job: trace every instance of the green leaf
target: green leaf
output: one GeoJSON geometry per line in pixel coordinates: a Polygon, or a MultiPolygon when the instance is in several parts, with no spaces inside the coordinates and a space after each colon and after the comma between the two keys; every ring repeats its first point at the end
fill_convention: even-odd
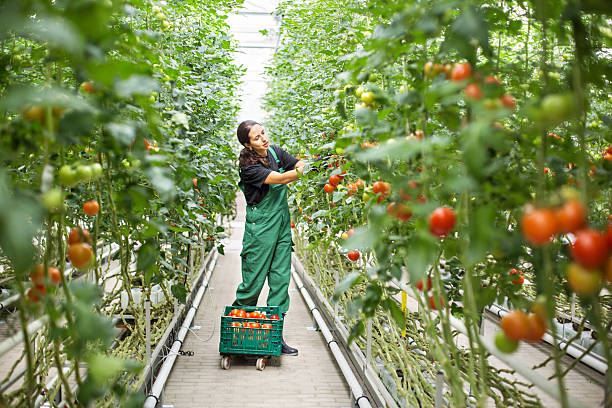
{"type": "Polygon", "coordinates": [[[358,227],[355,231],[346,241],[342,243],[342,246],[347,249],[362,249],[371,248],[375,243],[378,239],[378,232],[372,228],[366,227],[358,227]]]}
{"type": "Polygon", "coordinates": [[[365,326],[364,321],[360,320],[351,328],[350,333],[348,340],[348,345],[350,345],[354,339],[362,335],[365,331],[365,326]]]}
{"type": "Polygon", "coordinates": [[[171,292],[182,304],[186,304],[186,298],[187,292],[186,287],[182,285],[175,284],[171,286],[171,292]]]}
{"type": "Polygon", "coordinates": [[[124,360],[114,356],[109,356],[102,354],[95,354],[88,357],[87,361],[88,365],[88,375],[95,383],[102,384],[108,382],[124,370],[124,360]]]}
{"type": "Polygon", "coordinates": [[[333,296],[333,301],[336,302],[338,301],[344,292],[362,282],[364,278],[359,272],[352,272],[344,277],[344,278],[336,287],[333,296]]]}
{"type": "Polygon", "coordinates": [[[384,307],[390,312],[391,316],[396,324],[398,328],[402,329],[406,327],[406,317],[405,313],[401,309],[401,308],[398,304],[394,299],[390,297],[386,297],[382,302],[383,307],[384,307]]]}
{"type": "Polygon", "coordinates": [[[115,85],[115,91],[120,97],[129,98],[135,95],[146,95],[159,90],[159,85],[154,79],[148,76],[136,74],[129,77],[129,79],[117,81],[115,85]]]}

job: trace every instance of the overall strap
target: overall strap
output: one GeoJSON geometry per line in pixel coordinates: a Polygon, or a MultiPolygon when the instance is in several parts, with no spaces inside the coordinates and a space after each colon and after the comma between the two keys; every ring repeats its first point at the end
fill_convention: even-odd
{"type": "Polygon", "coordinates": [[[270,151],[275,160],[280,167],[280,162],[277,155],[275,150],[271,147],[268,150],[270,151]]]}

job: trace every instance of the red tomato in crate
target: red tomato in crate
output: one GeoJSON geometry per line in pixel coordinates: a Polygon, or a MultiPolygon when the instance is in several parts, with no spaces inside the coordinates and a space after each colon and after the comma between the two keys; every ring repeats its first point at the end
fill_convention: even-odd
{"type": "Polygon", "coordinates": [[[269,319],[276,320],[280,320],[279,316],[277,315],[273,315],[269,317],[271,318],[269,319]]]}

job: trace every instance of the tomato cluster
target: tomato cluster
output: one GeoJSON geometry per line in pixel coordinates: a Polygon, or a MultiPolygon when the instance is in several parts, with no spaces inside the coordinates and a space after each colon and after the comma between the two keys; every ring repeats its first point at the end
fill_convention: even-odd
{"type": "Polygon", "coordinates": [[[90,245],[91,239],[89,231],[76,226],[69,232],[68,243],[69,245],[67,253],[68,260],[77,268],[85,268],[90,266],[93,260],[93,251],[90,245]]]}
{"type": "Polygon", "coordinates": [[[30,270],[29,276],[33,286],[29,288],[26,294],[29,300],[35,303],[47,294],[47,283],[53,287],[57,287],[61,282],[61,273],[55,266],[48,266],[46,277],[44,271],[44,266],[40,264],[30,270]]]}
{"type": "Polygon", "coordinates": [[[537,301],[529,314],[519,310],[513,310],[503,317],[500,322],[500,326],[506,338],[510,341],[519,342],[519,341],[534,342],[541,340],[547,329],[545,315],[541,312],[545,309],[539,306],[537,301]]]}
{"type": "MultiPolygon", "coordinates": [[[[263,312],[255,311],[251,312],[247,312],[243,309],[232,309],[226,316],[238,318],[257,319],[268,319],[267,313],[263,312]]],[[[258,322],[243,322],[233,321],[229,324],[233,327],[238,328],[242,327],[254,329],[271,329],[273,325],[269,324],[262,324],[258,322]]],[[[280,317],[277,315],[272,315],[268,318],[271,320],[280,320],[280,317]]]]}
{"type": "Polygon", "coordinates": [[[548,244],[557,233],[572,233],[574,238],[570,246],[570,254],[574,262],[566,267],[566,273],[569,287],[573,292],[583,296],[596,295],[599,291],[603,277],[612,283],[612,260],[609,256],[612,245],[612,221],[605,232],[586,227],[586,206],[580,201],[576,199],[570,199],[558,208],[546,208],[534,209],[525,213],[522,218],[521,222],[523,234],[526,240],[534,246],[540,246],[548,244]]]}

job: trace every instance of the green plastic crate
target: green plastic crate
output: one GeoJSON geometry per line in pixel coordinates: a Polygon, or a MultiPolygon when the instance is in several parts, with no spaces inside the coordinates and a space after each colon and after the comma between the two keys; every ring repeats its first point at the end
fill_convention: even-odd
{"type": "Polygon", "coordinates": [[[281,347],[283,324],[283,318],[277,306],[265,307],[250,307],[246,306],[240,307],[226,306],[221,321],[219,353],[224,354],[278,355],[281,355],[281,347]],[[275,320],[270,319],[240,318],[227,315],[235,308],[240,308],[248,312],[258,311],[266,314],[267,316],[278,315],[281,319],[275,320]],[[251,323],[270,324],[272,328],[259,328],[237,327],[232,326],[233,322],[243,323],[251,323]]]}

